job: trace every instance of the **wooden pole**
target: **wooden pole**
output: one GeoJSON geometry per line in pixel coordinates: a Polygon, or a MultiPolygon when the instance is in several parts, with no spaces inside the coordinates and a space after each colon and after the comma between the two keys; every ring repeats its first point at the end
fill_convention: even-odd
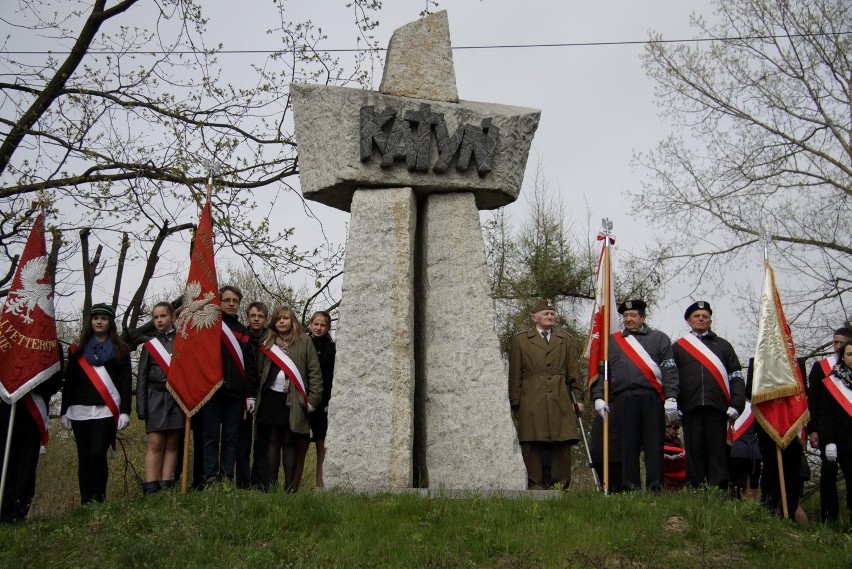
{"type": "Polygon", "coordinates": [[[782,448],[776,443],[777,458],[779,481],[783,518],[789,518],[789,512],[786,491],[785,479],[784,475],[782,457],[782,448]]]}
{"type": "MultiPolygon", "coordinates": [[[[610,316],[612,308],[610,304],[611,294],[611,267],[609,246],[612,223],[609,219],[603,219],[604,242],[602,270],[604,270],[604,284],[602,308],[601,335],[600,334],[601,351],[604,367],[603,373],[604,389],[604,402],[608,407],[609,401],[608,341],[610,333],[610,316]]],[[[609,412],[605,411],[603,422],[603,487],[605,496],[609,494],[609,412]]]]}
{"type": "Polygon", "coordinates": [[[181,493],[185,495],[188,489],[188,466],[190,442],[190,418],[187,414],[185,418],[185,429],[184,446],[182,470],[181,485],[181,493]]]}

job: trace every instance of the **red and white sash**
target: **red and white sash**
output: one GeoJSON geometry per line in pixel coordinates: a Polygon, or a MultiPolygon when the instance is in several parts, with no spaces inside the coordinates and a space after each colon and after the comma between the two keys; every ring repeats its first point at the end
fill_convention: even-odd
{"type": "Polygon", "coordinates": [[[832,355],[823,359],[818,362],[823,372],[824,379],[832,375],[834,366],[837,364],[837,360],[836,356],[832,355]]]}
{"type": "Polygon", "coordinates": [[[685,350],[703,365],[711,374],[719,385],[727,400],[730,401],[730,387],[727,371],[723,363],[715,353],[705,344],[692,334],[690,333],[677,340],[676,343],[685,350]]]}
{"type": "Polygon", "coordinates": [[[843,408],[848,415],[852,416],[852,391],[838,378],[832,374],[822,380],[826,388],[843,408]]]}
{"type": "Polygon", "coordinates": [[[295,363],[281,348],[274,344],[269,348],[261,347],[260,351],[266,355],[275,365],[281,369],[290,380],[297,390],[302,396],[304,401],[307,402],[307,391],[302,377],[295,363]]]}
{"type": "Polygon", "coordinates": [[[237,365],[244,382],[246,380],[245,363],[243,357],[242,347],[234,333],[224,321],[222,321],[222,340],[233,361],[238,364],[237,365]]]}
{"type": "Polygon", "coordinates": [[[662,382],[662,372],[658,365],[651,357],[646,350],[633,335],[623,336],[622,332],[617,332],[612,335],[618,345],[627,356],[647,379],[652,386],[659,394],[662,400],[664,398],[662,382]]]}
{"type": "MultiPolygon", "coordinates": [[[[120,412],[121,398],[112,380],[104,366],[94,366],[83,356],[78,358],[79,364],[92,384],[101,396],[113,416],[117,427],[120,412]]],[[[77,347],[73,345],[71,349],[73,355],[76,351],[77,347]]]]}
{"type": "Polygon", "coordinates": [[[168,374],[171,361],[171,355],[162,343],[158,338],[153,338],[142,345],[148,352],[154,360],[160,367],[164,373],[168,374]]]}
{"type": "Polygon", "coordinates": [[[48,428],[48,411],[43,397],[39,394],[30,392],[25,395],[21,400],[35,421],[39,429],[41,437],[41,443],[43,446],[48,444],[49,439],[48,428]]]}

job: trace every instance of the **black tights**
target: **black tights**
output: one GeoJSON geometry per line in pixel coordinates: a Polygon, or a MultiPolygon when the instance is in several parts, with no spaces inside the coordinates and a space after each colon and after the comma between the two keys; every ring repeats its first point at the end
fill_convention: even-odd
{"type": "Polygon", "coordinates": [[[108,472],[107,453],[110,446],[115,439],[116,429],[114,418],[107,418],[77,421],[72,419],[72,427],[77,447],[78,461],[78,479],[82,504],[87,504],[91,502],[104,502],[108,478],[108,472]]]}
{"type": "Polygon", "coordinates": [[[296,464],[296,441],[293,433],[288,426],[276,426],[264,425],[264,430],[268,441],[267,456],[269,470],[268,486],[277,483],[279,468],[279,464],[283,465],[285,476],[285,488],[288,492],[293,491],[293,483],[296,464]]]}

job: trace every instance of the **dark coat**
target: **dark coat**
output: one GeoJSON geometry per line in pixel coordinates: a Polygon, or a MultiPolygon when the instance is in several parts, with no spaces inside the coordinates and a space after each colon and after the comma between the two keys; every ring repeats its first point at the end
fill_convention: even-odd
{"type": "Polygon", "coordinates": [[[510,403],[518,421],[518,437],[521,442],[541,441],[546,442],[578,442],[580,438],[576,416],[568,388],[571,388],[577,401],[583,401],[583,392],[579,380],[577,343],[566,332],[554,329],[549,343],[540,336],[537,330],[533,328],[512,337],[509,356],[509,387],[510,403]]]}
{"type": "MultiPolygon", "coordinates": [[[[141,351],[138,367],[136,397],[136,408],[138,418],[143,420],[148,417],[148,387],[158,391],[166,392],[166,374],[144,346],[141,351]]],[[[170,333],[157,333],[156,337],[163,345],[168,353],[172,353],[176,333],[173,329],[170,333]]]]}
{"type": "MultiPolygon", "coordinates": [[[[65,373],[65,381],[62,394],[61,415],[65,414],[71,405],[105,405],[105,402],[82,368],[79,362],[84,356],[84,348],[79,348],[73,353],[69,350],[67,367],[65,373]]],[[[114,384],[121,400],[119,410],[120,414],[130,414],[132,393],[132,374],[130,356],[126,355],[122,358],[114,357],[108,361],[104,365],[114,384]]]]}
{"type": "MultiPolygon", "coordinates": [[[[671,342],[667,335],[644,324],[641,329],[634,333],[624,330],[615,333],[626,337],[632,334],[642,347],[647,351],[651,358],[661,369],[664,398],[678,398],[678,373],[672,352],[671,342]]],[[[656,391],[641,371],[623,351],[611,336],[608,343],[609,355],[610,400],[620,396],[643,394],[656,391]]],[[[603,399],[603,381],[596,381],[592,386],[592,399],[603,399]]]]}
{"type": "Polygon", "coordinates": [[[828,388],[823,387],[819,406],[821,411],[820,426],[820,443],[821,447],[832,443],[836,444],[838,455],[852,454],[852,417],[835,397],[828,388]]]}
{"type": "Polygon", "coordinates": [[[223,387],[228,396],[234,398],[244,398],[252,395],[247,392],[247,385],[258,383],[257,352],[251,339],[250,330],[240,322],[235,315],[223,315],[223,321],[233,332],[242,350],[245,373],[245,379],[240,370],[238,362],[234,361],[230,351],[225,344],[225,340],[223,337],[221,351],[222,355],[223,387]]]}
{"type": "Polygon", "coordinates": [[[740,363],[731,344],[711,331],[698,339],[717,356],[725,367],[729,381],[730,402],[728,401],[720,385],[705,366],[677,343],[672,344],[673,355],[678,369],[679,385],[678,408],[685,413],[703,406],[714,408],[724,413],[730,405],[741,414],[745,405],[745,386],[740,363]]]}

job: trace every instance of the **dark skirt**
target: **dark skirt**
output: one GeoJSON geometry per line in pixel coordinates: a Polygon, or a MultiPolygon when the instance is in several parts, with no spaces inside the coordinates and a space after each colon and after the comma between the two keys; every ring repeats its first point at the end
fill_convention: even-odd
{"type": "Polygon", "coordinates": [[[154,390],[149,387],[147,390],[148,404],[148,413],[146,421],[146,433],[184,428],[185,419],[183,412],[169,391],[154,390]]]}
{"type": "Polygon", "coordinates": [[[289,426],[289,408],[287,405],[287,394],[269,389],[262,392],[259,406],[257,412],[257,421],[262,424],[274,426],[289,426]]]}

